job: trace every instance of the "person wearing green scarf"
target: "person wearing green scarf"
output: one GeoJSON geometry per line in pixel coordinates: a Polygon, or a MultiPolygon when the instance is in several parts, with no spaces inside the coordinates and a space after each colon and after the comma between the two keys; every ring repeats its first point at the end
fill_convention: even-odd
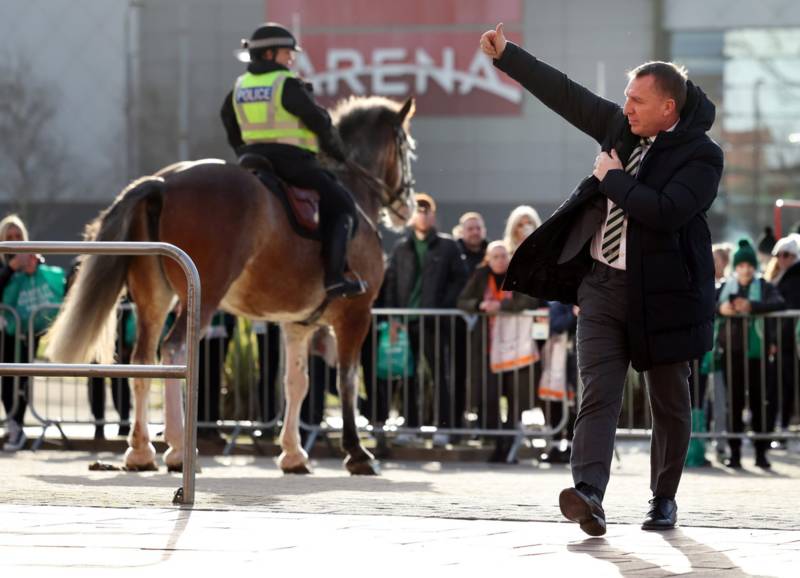
{"type": "MultiPolygon", "coordinates": [[[[784,300],[774,286],[762,278],[756,276],[757,259],[755,250],[748,240],[742,238],[733,258],[734,274],[721,285],[718,297],[716,333],[718,346],[723,354],[721,361],[725,381],[728,387],[730,404],[728,431],[732,433],[744,432],[743,414],[746,386],[749,396],[749,408],[751,430],[756,433],[764,433],[772,430],[775,422],[775,406],[768,401],[773,397],[765,392],[773,384],[763,383],[762,374],[768,373],[763,365],[776,351],[774,322],[756,316],[785,308],[784,300]]],[[[741,469],[741,439],[729,438],[730,458],[725,462],[728,467],[741,469]]],[[[772,467],[766,456],[770,440],[755,440],[756,466],[765,469],[772,467]]]]}

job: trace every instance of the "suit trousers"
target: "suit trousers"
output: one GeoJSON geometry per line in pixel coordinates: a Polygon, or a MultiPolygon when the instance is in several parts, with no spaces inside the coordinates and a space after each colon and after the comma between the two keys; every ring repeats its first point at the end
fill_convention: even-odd
{"type": "MultiPolygon", "coordinates": [[[[575,425],[571,462],[574,485],[589,484],[604,495],[609,479],[617,425],[621,409],[624,386],[630,363],[629,340],[627,326],[626,273],[596,262],[579,287],[578,294],[579,313],[577,335],[578,366],[583,386],[583,392],[575,425]]],[[[651,442],[651,489],[654,496],[674,498],[679,484],[691,434],[691,407],[689,387],[690,367],[688,361],[656,366],[644,372],[650,400],[653,426],[651,442]]]]}

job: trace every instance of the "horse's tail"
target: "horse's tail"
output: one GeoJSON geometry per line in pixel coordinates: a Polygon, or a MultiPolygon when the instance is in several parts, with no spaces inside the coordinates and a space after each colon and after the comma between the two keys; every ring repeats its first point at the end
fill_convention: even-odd
{"type": "MultiPolygon", "coordinates": [[[[74,282],[56,319],[46,336],[47,344],[46,355],[51,361],[64,363],[113,362],[116,332],[116,307],[125,284],[127,273],[132,257],[128,255],[87,255],[82,258],[74,282]]],[[[130,184],[115,200],[112,205],[101,213],[86,229],[84,236],[86,240],[105,241],[157,240],[157,227],[161,209],[164,179],[155,177],[145,177],[130,184]],[[147,239],[133,238],[133,226],[139,219],[146,219],[145,227],[135,226],[136,231],[147,231],[147,239]]]]}

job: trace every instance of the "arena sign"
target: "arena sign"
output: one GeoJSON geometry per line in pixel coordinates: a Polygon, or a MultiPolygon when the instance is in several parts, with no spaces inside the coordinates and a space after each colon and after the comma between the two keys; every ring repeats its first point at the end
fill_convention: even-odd
{"type": "Polygon", "coordinates": [[[351,95],[379,95],[400,99],[413,94],[417,100],[417,115],[457,116],[462,115],[517,115],[521,113],[522,89],[493,66],[491,59],[482,54],[478,45],[481,32],[495,25],[494,17],[499,11],[510,39],[520,43],[521,6],[519,0],[440,0],[435,3],[411,0],[401,3],[376,0],[365,2],[354,0],[334,3],[326,3],[315,0],[283,0],[267,10],[267,18],[286,22],[298,35],[303,51],[297,55],[295,69],[313,85],[317,97],[325,106],[351,95]]]}
{"type": "Polygon", "coordinates": [[[504,80],[489,58],[482,54],[473,37],[469,51],[463,44],[443,42],[439,49],[378,43],[371,47],[365,47],[341,44],[326,46],[317,39],[308,36],[304,38],[305,52],[298,54],[296,70],[313,85],[317,96],[335,100],[352,94],[359,95],[375,94],[399,98],[414,94],[418,99],[419,114],[473,114],[477,113],[512,114],[519,112],[522,95],[521,88],[504,80]]]}

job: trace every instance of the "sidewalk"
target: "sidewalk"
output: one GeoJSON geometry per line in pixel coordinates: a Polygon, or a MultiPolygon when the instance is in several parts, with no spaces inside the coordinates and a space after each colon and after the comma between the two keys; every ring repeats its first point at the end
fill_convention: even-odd
{"type": "Polygon", "coordinates": [[[647,533],[638,529],[649,499],[647,449],[641,443],[621,445],[621,462],[615,463],[605,503],[610,529],[605,539],[587,539],[574,524],[563,522],[556,503],[559,489],[572,484],[567,466],[539,467],[528,461],[516,466],[429,462],[385,462],[380,478],[349,477],[338,459],[313,460],[313,476],[283,476],[271,459],[244,456],[200,458],[195,510],[179,510],[169,504],[182,479],[178,474],[159,473],[88,472],[88,464],[97,459],[120,463],[120,455],[46,451],[0,455],[0,568],[12,567],[15,576],[59,566],[59,575],[143,565],[159,571],[202,565],[203,572],[253,569],[261,573],[282,566],[354,575],[363,563],[379,574],[400,575],[415,570],[469,576],[477,569],[555,570],[588,576],[621,575],[663,576],[672,574],[796,576],[800,555],[800,455],[774,451],[772,473],[752,468],[752,455],[745,454],[745,471],[735,472],[718,467],[686,471],[678,497],[680,529],[664,534],[647,533]]]}
{"type": "Polygon", "coordinates": [[[536,576],[541,571],[568,576],[667,576],[677,574],[692,576],[796,576],[796,565],[800,557],[800,532],[695,528],[683,528],[660,534],[643,532],[630,525],[615,525],[604,538],[583,538],[571,525],[540,522],[473,521],[392,516],[363,516],[320,514],[280,514],[250,511],[218,511],[170,509],[0,506],[0,568],[15,577],[53,575],[61,577],[124,575],[182,575],[219,576],[251,572],[258,576],[290,572],[305,576],[360,576],[368,572],[388,577],[401,576],[486,576],[501,569],[503,574],[536,576]]]}

